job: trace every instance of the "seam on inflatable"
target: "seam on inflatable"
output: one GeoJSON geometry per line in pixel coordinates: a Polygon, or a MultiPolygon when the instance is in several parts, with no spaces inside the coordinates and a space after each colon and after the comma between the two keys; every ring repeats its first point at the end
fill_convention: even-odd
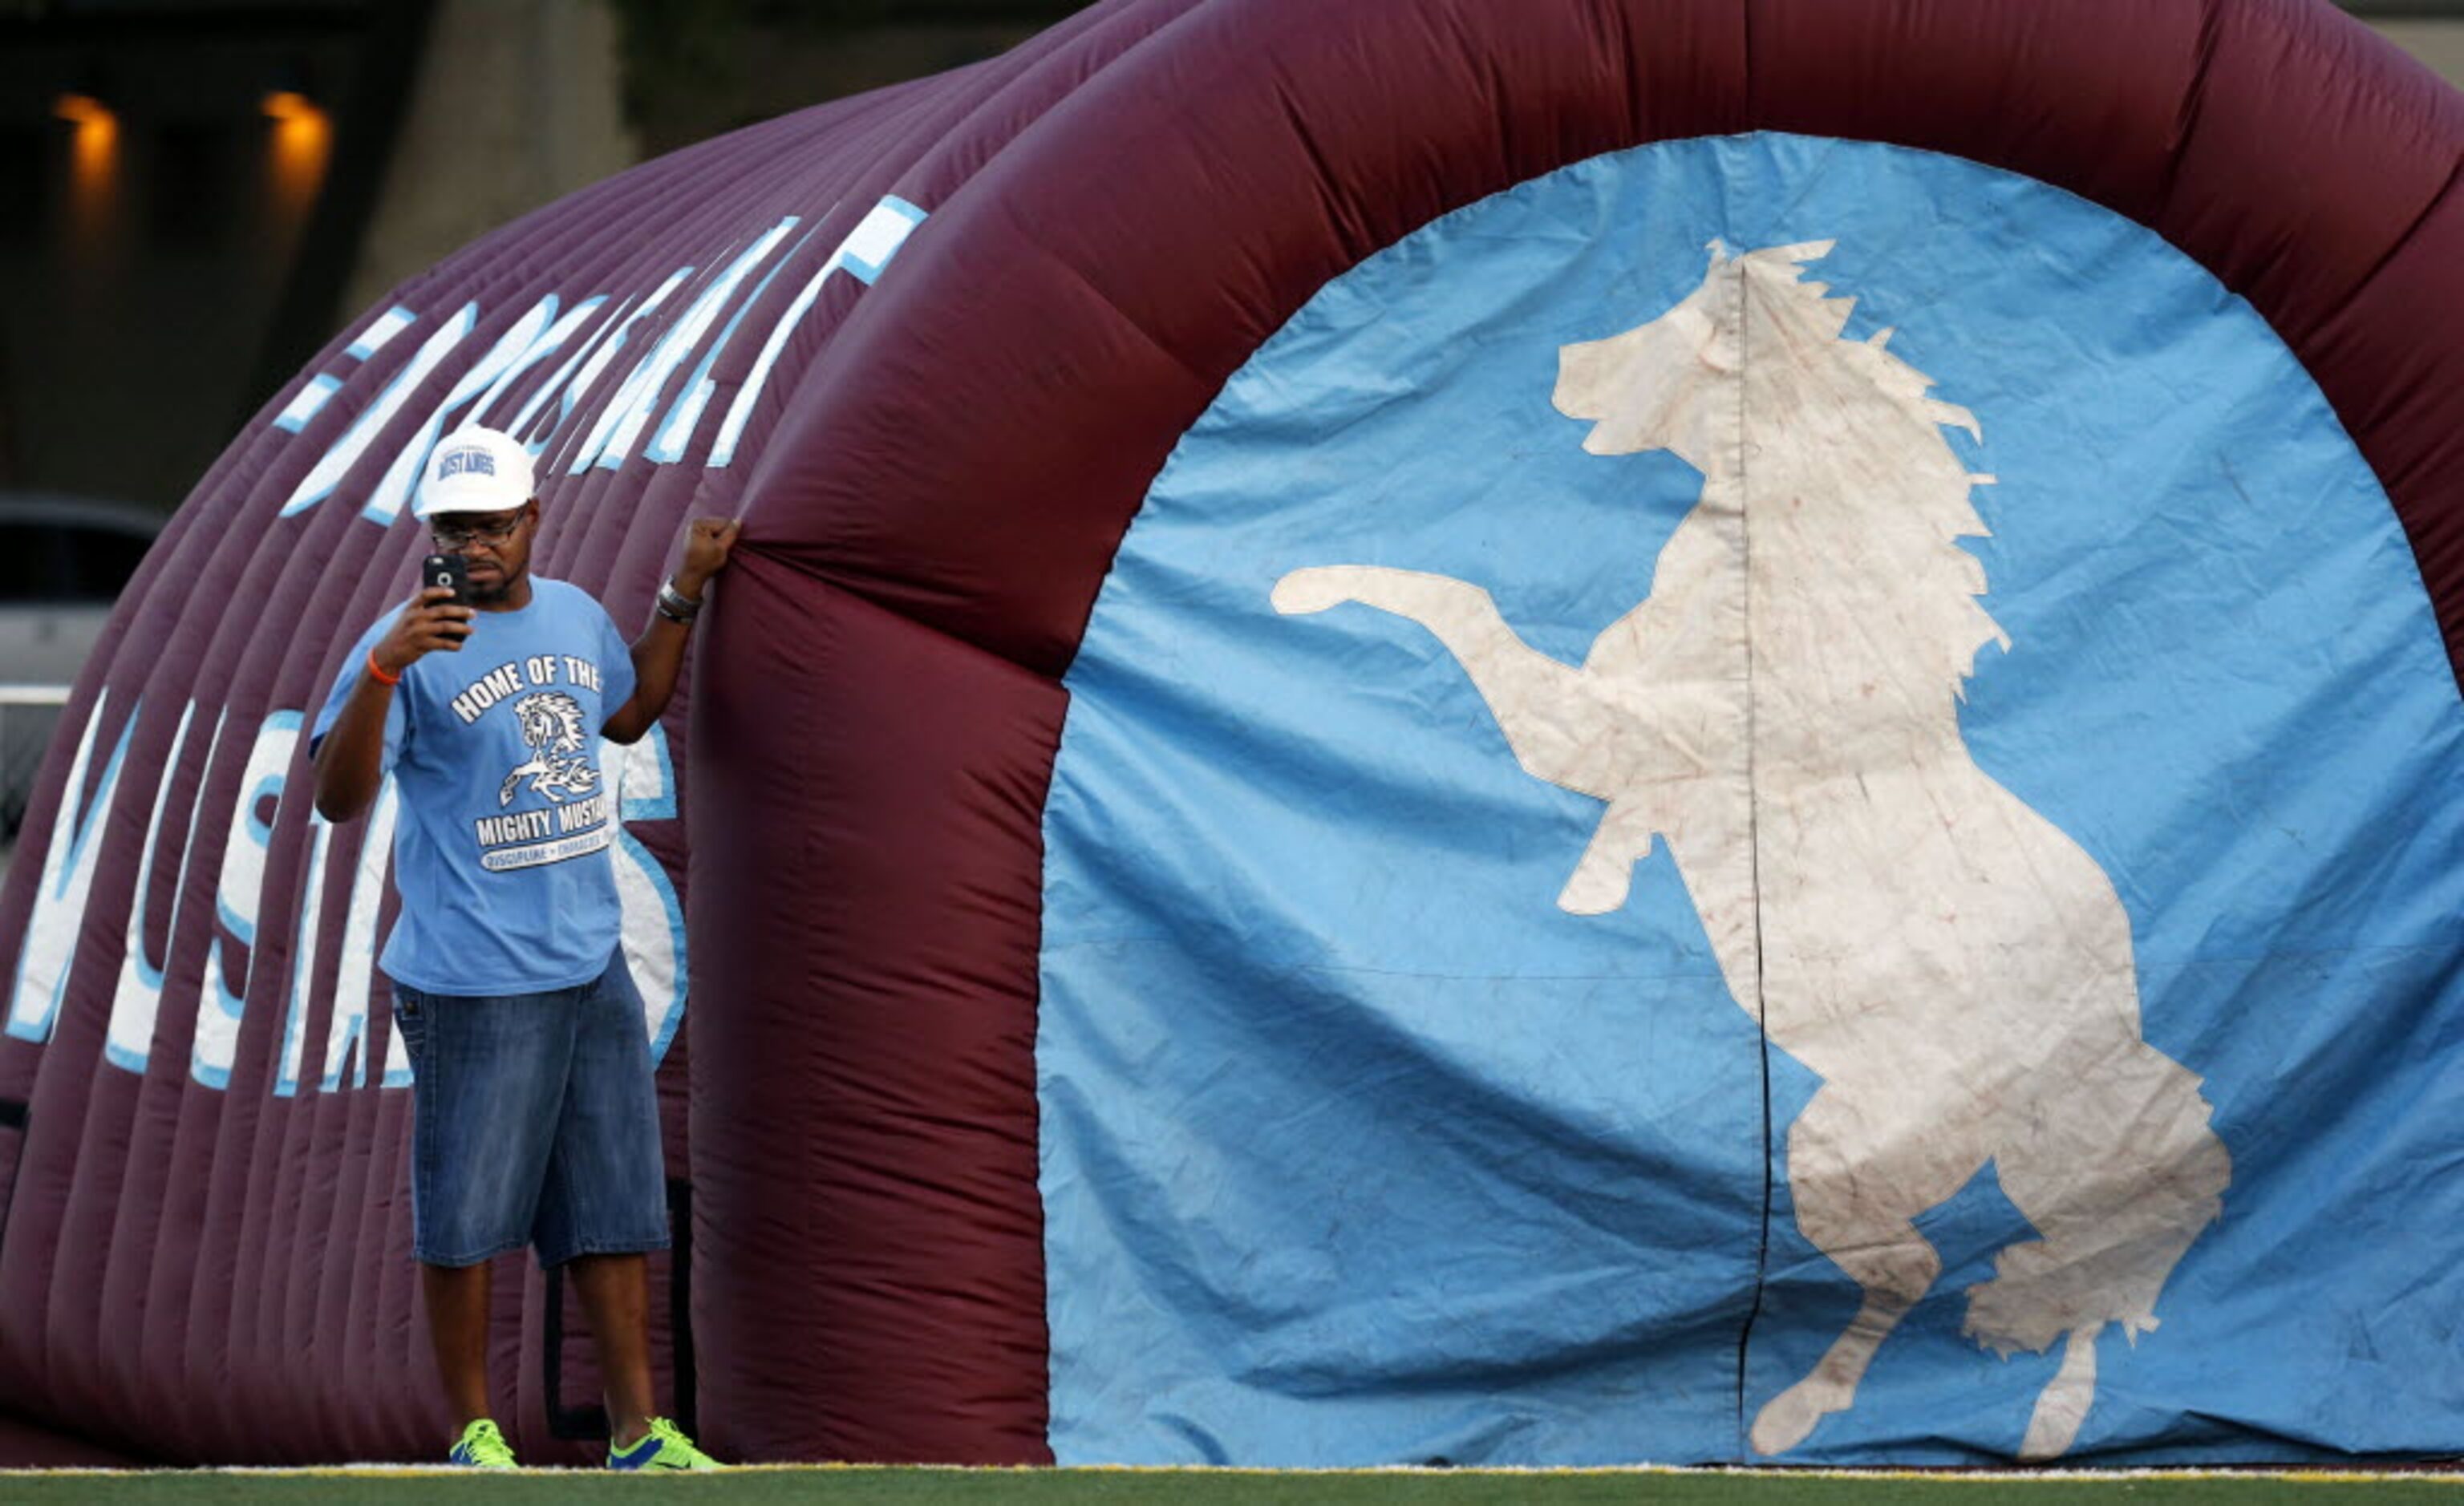
{"type": "Polygon", "coordinates": [[[2412,244],[2430,219],[2456,190],[2459,180],[2464,180],[2464,151],[2459,151],[2450,164],[2447,175],[2437,189],[2428,197],[2400,232],[2394,236],[2346,292],[2341,302],[2344,307],[2358,301],[2391,262],[2412,244]]]}
{"type": "MultiPolygon", "coordinates": [[[[1351,244],[1367,238],[1366,228],[1361,224],[1355,207],[1344,202],[1339,178],[1282,77],[1270,80],[1272,96],[1281,116],[1309,161],[1316,181],[1317,195],[1340,239],[1351,244]]],[[[1354,265],[1363,258],[1353,257],[1354,265]]]]}
{"type": "Polygon", "coordinates": [[[1759,821],[1760,800],[1756,781],[1755,755],[1758,705],[1754,655],[1750,486],[1748,477],[1746,371],[1750,346],[1748,325],[1750,310],[1742,273],[1735,278],[1737,350],[1735,468],[1738,479],[1740,557],[1746,663],[1746,760],[1749,888],[1753,898],[1756,993],[1752,1007],[1756,1023],[1759,1084],[1761,1200],[1749,1305],[1738,1337],[1736,1375],[1738,1458],[1746,1457],[1749,1359],[1753,1327],[1757,1321],[1768,1278],[1774,1181],[1770,1038],[1767,1015],[1759,821]]]}
{"type": "Polygon", "coordinates": [[[791,572],[829,593],[857,603],[874,613],[939,640],[960,646],[982,658],[1009,666],[1024,675],[1061,688],[1065,671],[1049,674],[1010,655],[892,606],[845,581],[833,578],[800,559],[777,554],[749,541],[741,547],[746,554],[791,572]]]}
{"type": "Polygon", "coordinates": [[[2187,150],[2197,130],[2212,69],[2222,24],[2220,0],[2202,0],[2199,28],[2192,63],[2166,149],[2164,172],[2155,202],[2149,206],[2145,223],[2152,229],[2169,216],[2187,150]]]}

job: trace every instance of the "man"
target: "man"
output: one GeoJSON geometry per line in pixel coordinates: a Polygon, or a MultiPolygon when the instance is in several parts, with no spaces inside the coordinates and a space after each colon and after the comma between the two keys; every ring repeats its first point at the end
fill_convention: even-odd
{"type": "Polygon", "coordinates": [[[466,557],[469,605],[433,581],[359,638],[313,729],[317,809],[333,822],[364,814],[390,771],[401,797],[394,863],[402,911],[380,963],[394,985],[395,1021],[414,1073],[413,1236],[433,1349],[460,1432],[449,1457],[467,1466],[515,1468],[513,1453],[491,1417],[486,1361],[491,1256],[530,1244],[543,1268],[565,1265],[586,1309],[605,1385],[613,1469],[718,1468],[655,1408],[648,1346],[647,1252],[669,1246],[663,1162],[644,1010],[619,948],[619,906],[609,857],[619,815],[598,758],[599,737],[630,744],[649,732],[668,706],[706,584],[726,563],[740,524],[708,517],[687,524],[681,566],[661,591],[652,620],[628,648],[601,605],[577,587],[529,573],[539,513],[529,453],[510,436],[476,426],[452,433],[429,457],[417,504],[441,551],[466,557]]]}

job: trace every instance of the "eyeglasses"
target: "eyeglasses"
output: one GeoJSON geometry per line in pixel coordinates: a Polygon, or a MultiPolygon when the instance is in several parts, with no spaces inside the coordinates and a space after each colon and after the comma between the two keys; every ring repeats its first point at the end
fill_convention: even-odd
{"type": "Polygon", "coordinates": [[[431,526],[431,535],[437,543],[451,548],[476,542],[500,543],[510,538],[527,514],[526,508],[493,522],[479,523],[438,523],[431,526]]]}

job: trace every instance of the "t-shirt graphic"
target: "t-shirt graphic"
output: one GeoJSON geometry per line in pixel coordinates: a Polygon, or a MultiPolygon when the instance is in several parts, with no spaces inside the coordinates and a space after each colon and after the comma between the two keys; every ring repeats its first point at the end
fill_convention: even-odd
{"type": "MultiPolygon", "coordinates": [[[[430,653],[407,667],[388,710],[384,758],[402,801],[394,851],[402,911],[381,959],[386,975],[425,991],[461,994],[526,993],[574,986],[599,976],[616,944],[621,917],[607,854],[619,819],[599,757],[601,725],[633,691],[629,650],[598,602],[568,583],[534,578],[532,603],[517,612],[479,613],[459,651],[430,653]]],[[[400,612],[393,606],[356,644],[313,730],[319,740],[333,725],[371,648],[400,612]]]]}
{"type": "Polygon", "coordinates": [[[561,691],[534,693],[517,703],[514,709],[533,756],[507,775],[498,794],[499,804],[508,804],[526,776],[534,791],[558,800],[593,792],[599,787],[599,775],[587,752],[580,704],[569,694],[561,691]]]}
{"type": "Polygon", "coordinates": [[[516,700],[510,709],[531,755],[506,775],[496,794],[499,806],[510,805],[520,792],[544,797],[552,803],[515,815],[478,818],[473,823],[484,869],[502,871],[561,861],[607,847],[613,837],[604,799],[584,799],[601,792],[604,784],[595,760],[596,731],[587,729],[581,704],[567,691],[539,691],[516,700]]]}

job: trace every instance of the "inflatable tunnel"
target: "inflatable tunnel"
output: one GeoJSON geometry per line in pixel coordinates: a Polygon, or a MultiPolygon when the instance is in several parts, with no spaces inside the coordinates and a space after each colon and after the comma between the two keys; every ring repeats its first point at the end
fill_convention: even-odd
{"type": "MultiPolygon", "coordinates": [[[[522,437],[543,477],[537,565],[642,622],[686,516],[744,518],[674,710],[620,760],[626,942],[660,1066],[676,1254],[656,1263],[662,1388],[727,1458],[1267,1465],[2288,1461],[2453,1453],[2463,1445],[2463,1140],[2452,1086],[2464,1045],[2464,744],[2455,660],[2464,633],[2464,99],[2316,0],[1949,6],[1904,0],[1111,0],[990,62],[774,120],[645,164],[491,234],[357,316],[236,438],[163,535],[73,696],[0,898],[10,991],[0,1063],[0,1437],[168,1462],[430,1458],[444,1434],[408,1254],[407,1076],[373,960],[391,922],[390,806],[339,827],[313,817],[301,731],[360,628],[407,594],[426,539],[407,503],[429,447],[471,422],[522,437]]],[[[497,1283],[496,1385],[526,1461],[589,1460],[597,1388],[572,1294],[540,1272],[497,1283]]]]}

